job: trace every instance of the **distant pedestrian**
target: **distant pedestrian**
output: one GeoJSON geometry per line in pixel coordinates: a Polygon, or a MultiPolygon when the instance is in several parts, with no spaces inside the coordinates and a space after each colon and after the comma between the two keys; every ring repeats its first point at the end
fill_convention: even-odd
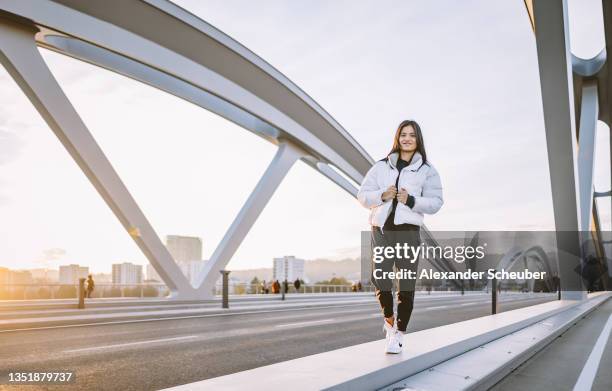
{"type": "Polygon", "coordinates": [[[261,284],[262,292],[262,294],[267,294],[269,293],[269,289],[267,284],[266,283],[264,279],[261,284]]]}
{"type": "Polygon", "coordinates": [[[285,295],[287,293],[288,293],[289,288],[289,284],[287,280],[285,279],[283,283],[283,287],[285,295]]]}
{"type": "Polygon", "coordinates": [[[357,291],[361,292],[362,290],[362,285],[360,280],[357,284],[357,291]]]}
{"type": "Polygon", "coordinates": [[[89,273],[88,278],[86,281],[87,286],[86,287],[86,296],[87,298],[91,298],[91,295],[95,287],[95,283],[91,274],[90,275],[89,273]]]}
{"type": "Polygon", "coordinates": [[[280,293],[280,284],[278,280],[275,280],[273,284],[273,293],[276,294],[280,293]]]}
{"type": "Polygon", "coordinates": [[[294,286],[296,290],[296,292],[298,292],[301,285],[301,283],[298,277],[294,282],[294,286]]]}

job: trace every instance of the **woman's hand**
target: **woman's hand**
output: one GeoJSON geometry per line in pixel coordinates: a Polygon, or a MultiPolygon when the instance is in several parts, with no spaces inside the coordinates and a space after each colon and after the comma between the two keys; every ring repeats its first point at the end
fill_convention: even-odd
{"type": "Polygon", "coordinates": [[[397,193],[397,187],[396,189],[395,185],[392,185],[383,193],[381,198],[382,198],[383,201],[387,201],[392,199],[396,197],[397,193]]]}
{"type": "Polygon", "coordinates": [[[406,204],[408,197],[408,193],[406,189],[405,188],[401,188],[399,192],[397,194],[397,199],[399,203],[406,204]]]}

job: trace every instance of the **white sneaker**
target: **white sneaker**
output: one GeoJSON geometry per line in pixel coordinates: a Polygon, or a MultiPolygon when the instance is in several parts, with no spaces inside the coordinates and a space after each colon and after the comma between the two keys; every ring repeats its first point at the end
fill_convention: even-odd
{"type": "Polygon", "coordinates": [[[400,348],[400,350],[403,346],[404,333],[398,330],[396,330],[396,336],[395,336],[397,341],[400,348]]]}
{"type": "MultiPolygon", "coordinates": [[[[400,340],[398,339],[398,333],[397,329],[393,326],[389,325],[389,324],[385,319],[383,329],[386,333],[386,353],[396,354],[401,352],[401,347],[400,340]]],[[[400,336],[399,338],[402,338],[404,336],[400,336]]]]}

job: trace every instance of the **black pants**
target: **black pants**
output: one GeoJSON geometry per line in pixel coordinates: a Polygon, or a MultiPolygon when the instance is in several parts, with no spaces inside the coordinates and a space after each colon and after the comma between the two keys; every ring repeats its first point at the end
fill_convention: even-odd
{"type": "MultiPolygon", "coordinates": [[[[403,253],[401,258],[392,257],[386,258],[378,263],[372,257],[372,270],[371,281],[375,287],[375,294],[381,306],[384,317],[388,318],[394,315],[392,290],[393,288],[393,280],[388,278],[375,278],[375,273],[380,277],[383,272],[392,272],[395,265],[396,271],[400,271],[401,269],[413,271],[415,278],[409,279],[399,279],[397,294],[397,328],[401,331],[406,331],[413,309],[416,280],[416,274],[418,271],[418,259],[411,263],[412,257],[405,258],[403,253]]],[[[420,241],[420,232],[418,226],[406,225],[407,229],[401,230],[390,230],[383,228],[382,232],[379,227],[372,227],[371,239],[372,251],[379,246],[387,246],[395,248],[397,242],[403,247],[405,242],[409,246],[419,247],[420,241]]]]}

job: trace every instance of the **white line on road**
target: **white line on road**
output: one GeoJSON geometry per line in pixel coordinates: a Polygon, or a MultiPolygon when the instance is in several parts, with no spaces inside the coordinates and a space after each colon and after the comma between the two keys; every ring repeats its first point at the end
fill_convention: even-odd
{"type": "Polygon", "coordinates": [[[292,323],[283,324],[275,325],[276,328],[283,327],[289,327],[302,326],[312,324],[316,324],[333,322],[336,320],[332,318],[329,319],[317,320],[313,321],[309,321],[292,323]]]}
{"type": "MultiPolygon", "coordinates": [[[[191,315],[157,318],[135,319],[116,321],[98,322],[78,324],[32,327],[15,329],[0,330],[0,333],[6,333],[24,331],[54,329],[80,327],[111,325],[154,322],[158,321],[177,320],[193,319],[213,317],[224,316],[247,315],[267,313],[314,310],[333,308],[346,308],[346,305],[330,305],[326,306],[305,307],[291,308],[287,308],[267,310],[239,311],[237,312],[219,313],[199,315],[191,315]]],[[[375,303],[374,299],[371,303],[365,303],[351,304],[351,306],[363,306],[373,304],[375,303]]]]}
{"type": "Polygon", "coordinates": [[[141,341],[121,344],[109,345],[100,346],[94,347],[82,348],[69,350],[65,350],[64,353],[69,353],[87,351],[95,350],[110,349],[120,347],[139,345],[153,343],[174,341],[181,340],[197,338],[194,334],[190,336],[185,336],[169,338],[152,340],[141,341]]]}
{"type": "Polygon", "coordinates": [[[442,309],[450,307],[449,305],[442,305],[444,306],[439,306],[427,307],[423,310],[425,310],[442,309]]]}
{"type": "Polygon", "coordinates": [[[591,389],[596,376],[603,352],[612,329],[612,315],[610,315],[588,358],[586,363],[573,389],[575,391],[589,390],[591,389]]]}

